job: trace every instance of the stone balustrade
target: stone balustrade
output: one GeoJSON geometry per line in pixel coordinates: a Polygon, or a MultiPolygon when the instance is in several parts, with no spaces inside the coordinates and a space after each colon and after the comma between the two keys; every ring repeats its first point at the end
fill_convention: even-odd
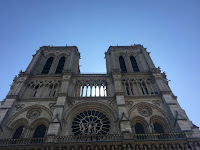
{"type": "Polygon", "coordinates": [[[0,139],[0,146],[19,145],[35,145],[45,143],[73,143],[86,142],[90,143],[95,142],[122,141],[126,141],[127,140],[132,141],[130,140],[139,141],[158,141],[177,140],[192,139],[192,134],[191,132],[188,132],[184,133],[175,133],[149,134],[135,134],[125,133],[122,135],[118,134],[98,135],[79,135],[59,136],[49,136],[45,138],[33,138],[13,139],[0,139]]]}

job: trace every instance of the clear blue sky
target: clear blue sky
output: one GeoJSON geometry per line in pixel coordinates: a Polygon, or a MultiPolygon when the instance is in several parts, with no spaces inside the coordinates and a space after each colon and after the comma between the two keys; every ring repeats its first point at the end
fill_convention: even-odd
{"type": "Polygon", "coordinates": [[[0,0],[0,49],[1,53],[0,58],[0,68],[1,72],[0,77],[0,99],[2,100],[6,95],[12,82],[14,76],[18,74],[19,70],[25,70],[32,58],[32,56],[39,47],[45,45],[63,46],[66,45],[77,45],[81,54],[81,58],[80,62],[81,68],[81,72],[85,72],[89,73],[100,72],[104,73],[106,71],[105,66],[104,53],[110,45],[121,45],[142,44],[151,52],[151,56],[156,66],[160,66],[162,71],[166,72],[170,81],[170,85],[175,95],[177,95],[180,104],[194,124],[200,126],[200,121],[199,117],[200,113],[200,100],[199,96],[200,74],[200,4],[200,0],[129,0],[56,0],[33,0],[5,0],[7,1],[0,0]]]}

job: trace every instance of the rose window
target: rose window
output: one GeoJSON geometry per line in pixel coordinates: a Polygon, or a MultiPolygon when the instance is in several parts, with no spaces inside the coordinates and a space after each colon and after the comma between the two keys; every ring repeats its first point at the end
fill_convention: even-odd
{"type": "Polygon", "coordinates": [[[91,135],[98,134],[102,135],[103,134],[107,134],[109,132],[110,128],[110,122],[106,115],[98,111],[92,110],[93,111],[90,110],[86,111],[85,111],[76,116],[76,117],[72,123],[72,131],[74,135],[91,135]]]}

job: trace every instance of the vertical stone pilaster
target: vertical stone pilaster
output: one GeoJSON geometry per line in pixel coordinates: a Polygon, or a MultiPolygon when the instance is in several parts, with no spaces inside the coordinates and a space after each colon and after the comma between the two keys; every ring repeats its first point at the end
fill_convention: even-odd
{"type": "Polygon", "coordinates": [[[151,68],[155,68],[155,66],[151,58],[145,48],[141,50],[147,63],[150,69],[151,68]]]}
{"type": "Polygon", "coordinates": [[[41,56],[41,50],[38,50],[34,56],[33,54],[33,57],[31,61],[31,62],[27,68],[25,72],[28,74],[31,73],[31,72],[34,68],[39,60],[39,59],[41,56]]]}
{"type": "Polygon", "coordinates": [[[121,73],[119,72],[113,72],[114,87],[115,91],[117,107],[118,109],[118,113],[120,121],[120,126],[121,132],[128,132],[132,133],[130,120],[128,118],[128,113],[125,102],[124,95],[124,91],[122,85],[121,77],[121,73]]]}

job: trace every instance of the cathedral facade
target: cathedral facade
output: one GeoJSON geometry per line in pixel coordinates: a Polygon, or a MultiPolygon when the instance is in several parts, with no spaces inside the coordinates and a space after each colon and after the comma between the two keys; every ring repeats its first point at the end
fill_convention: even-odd
{"type": "Polygon", "coordinates": [[[184,111],[180,106],[175,95],[174,95],[169,86],[166,74],[161,72],[159,67],[156,68],[146,49],[141,45],[135,45],[131,46],[110,46],[105,54],[107,74],[81,74],[79,67],[80,54],[76,46],[65,46],[61,47],[43,46],[37,51],[29,65],[24,72],[20,71],[19,75],[15,77],[11,86],[10,90],[5,99],[1,102],[0,109],[0,149],[3,150],[136,150],[200,150],[200,133],[198,127],[191,122],[184,111]]]}

